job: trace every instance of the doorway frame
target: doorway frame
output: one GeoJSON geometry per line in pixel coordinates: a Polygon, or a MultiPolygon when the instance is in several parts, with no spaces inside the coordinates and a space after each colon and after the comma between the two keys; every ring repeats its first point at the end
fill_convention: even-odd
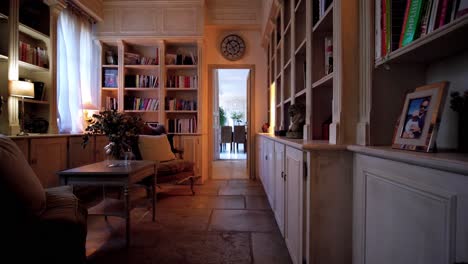
{"type": "Polygon", "coordinates": [[[250,89],[247,89],[247,127],[248,125],[247,134],[247,157],[246,161],[248,178],[254,181],[255,177],[255,156],[253,152],[255,143],[254,140],[255,135],[253,130],[252,121],[255,120],[255,112],[251,110],[253,109],[252,102],[255,102],[255,64],[208,64],[208,105],[208,135],[208,179],[212,179],[214,156],[214,146],[213,123],[213,100],[214,96],[213,91],[213,71],[216,69],[249,69],[250,89]]]}

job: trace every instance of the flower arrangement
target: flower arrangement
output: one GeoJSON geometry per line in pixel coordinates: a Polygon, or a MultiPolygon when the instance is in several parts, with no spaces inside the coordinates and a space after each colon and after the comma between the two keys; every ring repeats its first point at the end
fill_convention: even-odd
{"type": "Polygon", "coordinates": [[[134,140],[135,140],[137,135],[141,133],[144,125],[144,123],[140,116],[136,115],[130,115],[118,112],[115,110],[106,110],[93,115],[93,119],[85,130],[85,134],[83,137],[83,148],[88,144],[91,135],[106,135],[110,143],[105,148],[106,154],[110,155],[119,160],[122,156],[124,151],[130,149],[134,140]]]}

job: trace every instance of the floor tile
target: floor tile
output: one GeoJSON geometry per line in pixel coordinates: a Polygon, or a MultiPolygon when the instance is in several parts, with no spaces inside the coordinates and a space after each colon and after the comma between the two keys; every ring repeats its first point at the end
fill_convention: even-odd
{"type": "Polygon", "coordinates": [[[229,186],[229,185],[225,187],[221,187],[219,191],[219,195],[260,195],[264,196],[266,195],[262,187],[260,186],[248,186],[244,187],[240,186],[229,186]]]}
{"type": "Polygon", "coordinates": [[[201,196],[194,195],[196,196],[169,196],[162,199],[158,200],[157,207],[166,208],[207,208],[230,209],[245,209],[245,201],[243,196],[201,196]]]}
{"type": "Polygon", "coordinates": [[[214,210],[209,228],[209,230],[222,231],[247,231],[268,232],[277,231],[276,223],[273,216],[272,212],[259,210],[214,210]]]}
{"type": "Polygon", "coordinates": [[[284,241],[279,232],[274,232],[272,233],[252,233],[252,247],[254,263],[257,264],[265,264],[276,263],[287,264],[292,263],[284,241]]]}
{"type": "Polygon", "coordinates": [[[271,210],[268,200],[266,196],[246,196],[246,209],[252,209],[267,210],[271,210]]]}

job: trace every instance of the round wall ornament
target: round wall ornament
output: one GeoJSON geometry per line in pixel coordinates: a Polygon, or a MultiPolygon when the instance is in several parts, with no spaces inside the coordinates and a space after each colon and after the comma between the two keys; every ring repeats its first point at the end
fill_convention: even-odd
{"type": "Polygon", "coordinates": [[[230,34],[223,39],[221,43],[221,52],[224,58],[233,61],[240,59],[244,55],[246,46],[243,40],[240,36],[234,34],[230,34]]]}

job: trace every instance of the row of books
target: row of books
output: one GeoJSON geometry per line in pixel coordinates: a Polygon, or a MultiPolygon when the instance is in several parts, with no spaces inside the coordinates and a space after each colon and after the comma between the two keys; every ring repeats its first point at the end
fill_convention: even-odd
{"type": "Polygon", "coordinates": [[[324,48],[325,60],[325,73],[326,75],[332,73],[333,71],[333,40],[332,36],[328,36],[324,38],[325,44],[324,48]]]}
{"type": "Polygon", "coordinates": [[[141,56],[140,54],[127,52],[124,53],[124,64],[127,65],[159,65],[159,50],[156,46],[155,49],[155,57],[151,57],[141,56]]]}
{"type": "Polygon", "coordinates": [[[177,54],[171,53],[167,53],[165,59],[165,64],[168,65],[197,65],[197,61],[198,59],[196,55],[191,51],[183,51],[184,54],[180,53],[175,53],[177,54]]]}
{"type": "Polygon", "coordinates": [[[196,111],[197,109],[197,101],[195,100],[186,100],[169,97],[166,97],[165,105],[165,109],[170,111],[179,110],[187,110],[196,111]]]}
{"type": "Polygon", "coordinates": [[[118,110],[118,99],[116,98],[107,96],[106,98],[105,105],[105,109],[112,110],[118,110]]]}
{"type": "Polygon", "coordinates": [[[145,75],[125,75],[125,87],[147,88],[158,88],[159,86],[159,76],[145,75]]]}
{"type": "Polygon", "coordinates": [[[138,110],[153,111],[157,111],[159,108],[159,99],[155,98],[143,98],[131,96],[125,96],[124,101],[124,109],[127,110],[138,110]]]}
{"type": "Polygon", "coordinates": [[[196,133],[197,131],[197,122],[195,117],[190,118],[172,119],[167,119],[168,129],[168,133],[196,133]]]}
{"type": "Polygon", "coordinates": [[[197,80],[198,80],[197,76],[174,75],[173,75],[169,75],[171,76],[167,76],[167,82],[166,84],[168,88],[197,88],[197,80]]]}
{"type": "Polygon", "coordinates": [[[48,59],[47,50],[41,47],[31,45],[28,43],[21,41],[19,41],[19,60],[35,65],[46,68],[48,68],[48,59]]]}
{"type": "Polygon", "coordinates": [[[380,58],[397,49],[406,46],[418,38],[424,36],[460,17],[468,13],[468,0],[376,0],[375,5],[375,46],[376,58],[380,58]]]}

